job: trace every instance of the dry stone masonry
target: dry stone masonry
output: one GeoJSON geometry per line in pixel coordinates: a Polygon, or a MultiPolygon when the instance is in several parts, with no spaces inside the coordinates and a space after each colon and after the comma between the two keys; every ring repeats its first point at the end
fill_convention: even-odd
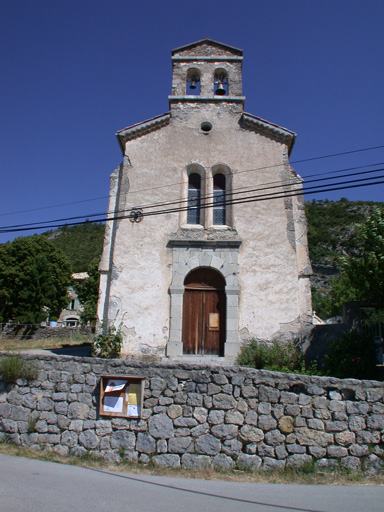
{"type": "MultiPolygon", "coordinates": [[[[332,468],[338,466],[358,470],[382,471],[384,467],[384,383],[376,382],[283,374],[235,366],[230,367],[168,363],[145,363],[132,360],[106,360],[52,356],[41,356],[33,359],[39,366],[38,380],[30,382],[22,379],[7,385],[0,380],[0,439],[36,449],[52,450],[62,455],[91,453],[112,461],[126,460],[172,467],[199,468],[210,466],[217,468],[281,469],[313,462],[320,467],[332,468]],[[146,376],[144,406],[141,420],[100,417],[98,413],[100,375],[119,375],[146,376]]],[[[24,356],[27,361],[33,356],[24,356]]]]}

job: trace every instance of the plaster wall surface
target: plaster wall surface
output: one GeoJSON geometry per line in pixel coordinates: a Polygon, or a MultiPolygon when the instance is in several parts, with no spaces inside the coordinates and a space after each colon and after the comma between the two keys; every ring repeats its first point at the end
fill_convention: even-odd
{"type": "MultiPolygon", "coordinates": [[[[283,179],[291,186],[292,182],[300,183],[293,172],[286,170],[287,145],[240,126],[241,112],[236,104],[195,106],[182,104],[173,109],[169,125],[128,142],[125,151],[130,163],[121,167],[120,181],[125,183],[125,189],[119,193],[119,210],[128,211],[132,208],[155,204],[144,211],[149,213],[163,208],[162,203],[172,203],[169,207],[178,207],[186,185],[186,167],[196,163],[205,170],[207,180],[212,179],[212,167],[223,165],[229,168],[232,175],[232,191],[244,198],[259,196],[270,183],[280,185],[283,179]],[[213,129],[207,134],[202,132],[199,125],[207,119],[212,123],[213,129]]],[[[295,224],[289,217],[286,201],[281,198],[232,205],[232,226],[242,241],[238,259],[238,280],[241,290],[239,298],[239,328],[246,338],[253,337],[269,339],[279,332],[281,324],[296,321],[302,312],[298,292],[298,272],[295,224]]],[[[169,288],[172,278],[172,252],[167,245],[171,234],[179,229],[183,214],[177,212],[144,217],[138,224],[126,218],[117,222],[110,288],[110,299],[112,303],[109,314],[109,321],[124,322],[124,352],[147,351],[152,347],[158,352],[165,349],[169,328],[169,288]]],[[[308,258],[304,252],[300,260],[308,258]]]]}

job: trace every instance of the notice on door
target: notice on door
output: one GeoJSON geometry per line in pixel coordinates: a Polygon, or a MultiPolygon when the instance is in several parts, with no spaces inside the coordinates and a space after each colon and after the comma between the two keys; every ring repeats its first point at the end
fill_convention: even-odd
{"type": "Polygon", "coordinates": [[[219,313],[209,313],[209,330],[212,331],[219,331],[219,313]]]}

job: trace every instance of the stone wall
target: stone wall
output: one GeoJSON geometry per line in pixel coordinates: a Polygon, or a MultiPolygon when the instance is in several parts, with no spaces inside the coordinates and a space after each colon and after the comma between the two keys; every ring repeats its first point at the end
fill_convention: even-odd
{"type": "Polygon", "coordinates": [[[191,468],[209,466],[225,468],[239,467],[273,469],[300,465],[314,460],[319,467],[343,466],[354,469],[382,470],[384,449],[384,383],[282,374],[236,366],[225,367],[180,363],[147,363],[130,360],[106,360],[57,356],[24,356],[25,360],[39,366],[38,380],[30,382],[22,379],[7,385],[0,381],[0,439],[8,438],[13,442],[36,449],[52,450],[62,455],[92,453],[114,461],[124,459],[146,463],[150,461],[158,465],[191,468]],[[142,420],[98,417],[100,375],[119,375],[146,376],[142,420]]]}

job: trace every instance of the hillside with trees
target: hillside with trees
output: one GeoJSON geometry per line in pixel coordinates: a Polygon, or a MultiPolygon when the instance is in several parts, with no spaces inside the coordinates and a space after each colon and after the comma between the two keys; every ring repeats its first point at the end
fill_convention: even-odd
{"type": "Polygon", "coordinates": [[[357,293],[353,286],[357,285],[358,273],[364,277],[364,271],[369,272],[372,266],[367,260],[372,257],[378,260],[381,247],[374,248],[373,239],[383,235],[382,230],[380,213],[377,213],[376,218],[372,218],[369,225],[367,220],[377,212],[384,212],[384,203],[365,202],[361,201],[353,202],[344,199],[337,201],[314,201],[306,203],[306,210],[308,225],[308,236],[310,255],[314,274],[312,278],[313,307],[320,317],[326,318],[341,313],[341,302],[349,300],[360,300],[369,298],[367,292],[357,293]]]}
{"type": "Polygon", "coordinates": [[[93,260],[101,258],[105,228],[104,224],[85,222],[83,225],[65,226],[57,230],[44,233],[51,242],[65,254],[69,262],[74,273],[83,272],[88,271],[88,266],[93,260]]]}

